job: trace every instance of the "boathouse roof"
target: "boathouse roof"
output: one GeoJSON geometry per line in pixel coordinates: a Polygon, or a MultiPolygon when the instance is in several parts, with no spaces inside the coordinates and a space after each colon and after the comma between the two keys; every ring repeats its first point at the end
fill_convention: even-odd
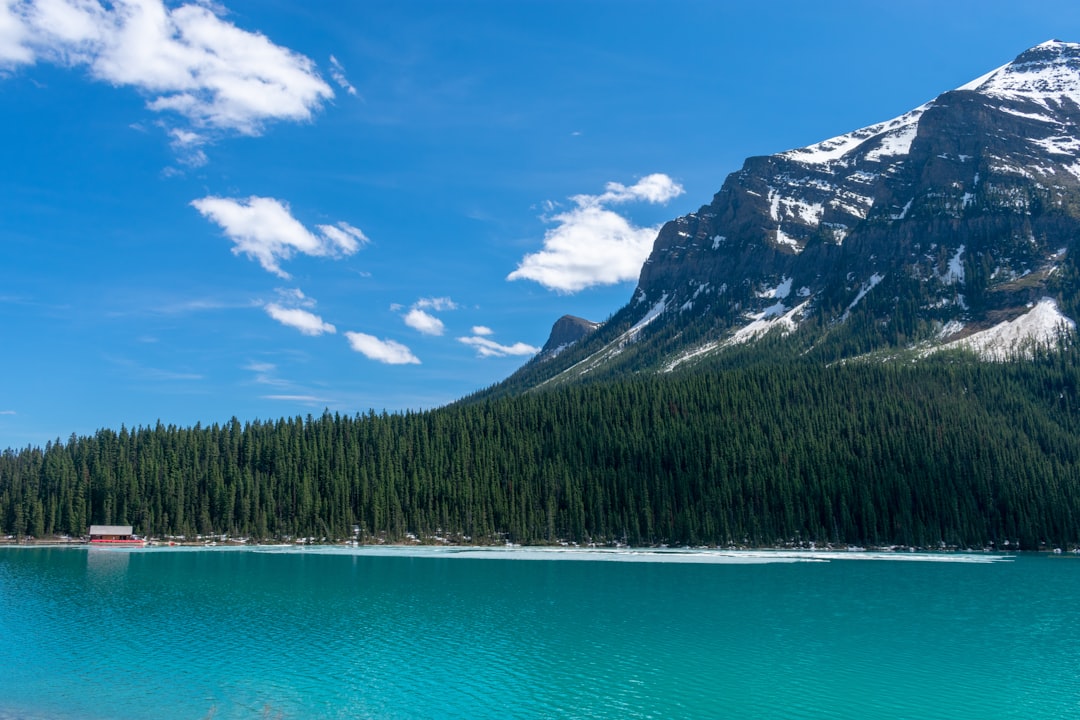
{"type": "Polygon", "coordinates": [[[99,535],[106,535],[110,536],[117,535],[131,535],[133,531],[133,526],[96,525],[91,525],[89,531],[90,536],[99,535]]]}

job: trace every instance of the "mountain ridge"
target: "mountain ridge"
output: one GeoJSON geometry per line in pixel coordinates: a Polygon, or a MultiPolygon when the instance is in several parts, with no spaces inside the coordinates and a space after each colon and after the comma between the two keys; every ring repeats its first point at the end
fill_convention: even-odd
{"type": "Polygon", "coordinates": [[[1051,40],[1024,51],[1013,60],[900,116],[803,147],[746,159],[741,169],[729,175],[709,204],[662,225],[630,301],[595,332],[557,357],[542,353],[508,381],[518,388],[609,373],[671,370],[776,336],[793,336],[793,347],[829,362],[883,349],[967,348],[990,360],[1023,352],[1034,343],[1052,343],[1073,330],[1080,305],[1080,277],[1072,256],[1080,223],[1080,44],[1051,40]],[[1038,309],[1038,321],[1017,321],[1038,309]]]}

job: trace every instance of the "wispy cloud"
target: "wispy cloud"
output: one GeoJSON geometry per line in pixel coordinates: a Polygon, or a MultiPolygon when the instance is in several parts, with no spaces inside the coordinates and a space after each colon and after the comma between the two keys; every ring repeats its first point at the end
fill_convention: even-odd
{"type": "Polygon", "coordinates": [[[281,268],[281,262],[287,260],[297,253],[321,257],[337,257],[354,254],[367,239],[360,230],[344,222],[335,225],[318,225],[318,232],[312,232],[293,217],[288,204],[274,198],[253,196],[243,199],[210,196],[190,202],[192,206],[208,219],[220,226],[226,235],[234,244],[233,253],[246,255],[259,262],[264,269],[284,279],[290,279],[289,274],[281,268]]]}
{"type": "MultiPolygon", "coordinates": [[[[578,195],[571,197],[575,207],[545,219],[557,225],[545,233],[544,250],[524,256],[516,270],[507,276],[508,280],[528,279],[554,290],[573,293],[595,285],[608,285],[636,279],[652,247],[658,227],[638,227],[625,217],[609,209],[608,205],[632,202],[663,203],[685,192],[681,186],[665,174],[652,174],[629,186],[613,182],[607,184],[605,192],[599,195],[578,195]]],[[[555,207],[549,203],[545,206],[549,211],[555,207]]]]}
{"type": "Polygon", "coordinates": [[[256,135],[268,120],[307,121],[334,92],[320,76],[312,59],[270,41],[265,35],[244,30],[221,18],[213,2],[193,2],[170,7],[161,0],[122,0],[102,5],[98,0],[1,0],[0,5],[0,66],[10,68],[42,61],[71,67],[86,66],[92,77],[111,84],[136,88],[146,94],[151,111],[175,113],[192,126],[256,135]]]}
{"type": "Polygon", "coordinates": [[[165,382],[180,381],[187,382],[204,380],[204,375],[200,373],[159,368],[145,366],[129,358],[106,355],[104,359],[124,369],[125,374],[130,377],[157,382],[165,382]]]}
{"type": "Polygon", "coordinates": [[[331,225],[318,225],[317,228],[324,237],[335,245],[343,254],[352,254],[358,251],[361,246],[370,242],[363,232],[347,223],[342,221],[335,226],[331,225]]]}
{"type": "Polygon", "coordinates": [[[344,90],[349,94],[355,96],[359,95],[356,89],[347,79],[343,65],[339,62],[335,56],[330,55],[330,74],[334,81],[344,90]]]}
{"type": "Polygon", "coordinates": [[[282,379],[277,376],[277,366],[273,363],[253,361],[243,368],[254,373],[254,383],[281,387],[291,385],[288,381],[282,379]]]}
{"type": "Polygon", "coordinates": [[[170,145],[181,163],[189,167],[196,168],[204,166],[208,163],[208,158],[202,147],[207,143],[207,139],[202,134],[179,128],[173,128],[167,131],[170,138],[170,145]]]}
{"type": "Polygon", "coordinates": [[[430,309],[437,311],[456,310],[459,306],[448,297],[437,297],[433,298],[421,298],[412,307],[424,309],[430,309]]]}
{"type": "Polygon", "coordinates": [[[503,345],[490,339],[492,332],[489,328],[482,326],[473,327],[473,336],[459,337],[457,341],[475,347],[478,357],[532,356],[536,354],[541,349],[522,342],[518,342],[511,345],[503,345]]]}
{"type": "Polygon", "coordinates": [[[387,364],[420,364],[420,360],[414,355],[408,347],[394,340],[384,340],[364,333],[354,332],[346,332],[345,335],[352,349],[364,355],[370,359],[387,364]]]}
{"type": "Polygon", "coordinates": [[[264,308],[268,315],[280,323],[298,330],[304,335],[317,336],[324,334],[333,334],[337,332],[334,325],[324,322],[321,317],[301,308],[286,308],[274,303],[268,303],[264,308]]]}
{"type": "Polygon", "coordinates": [[[2,410],[1,412],[0,410],[0,415],[11,416],[17,415],[16,411],[12,410],[2,410]]]}
{"type": "Polygon", "coordinates": [[[294,402],[307,405],[322,405],[331,402],[330,399],[314,395],[292,394],[274,394],[260,396],[262,399],[280,401],[294,402]]]}
{"type": "Polygon", "coordinates": [[[298,288],[278,289],[279,301],[266,303],[263,308],[268,315],[280,323],[298,330],[303,334],[311,336],[318,336],[324,334],[336,334],[335,326],[324,321],[321,317],[310,311],[316,304],[315,300],[308,297],[298,288]]]}
{"type": "MultiPolygon", "coordinates": [[[[437,297],[435,298],[422,298],[414,303],[404,317],[405,324],[426,335],[441,336],[445,331],[445,326],[441,319],[431,313],[458,309],[457,304],[447,297],[437,297]]],[[[395,304],[390,308],[395,311],[400,310],[402,306],[395,304]]]]}
{"type": "Polygon", "coordinates": [[[139,315],[148,313],[164,315],[183,315],[202,312],[210,312],[220,310],[257,307],[260,303],[254,300],[236,301],[231,301],[214,298],[196,298],[188,300],[180,300],[146,308],[136,307],[129,307],[122,311],[114,311],[112,315],[139,315]]]}

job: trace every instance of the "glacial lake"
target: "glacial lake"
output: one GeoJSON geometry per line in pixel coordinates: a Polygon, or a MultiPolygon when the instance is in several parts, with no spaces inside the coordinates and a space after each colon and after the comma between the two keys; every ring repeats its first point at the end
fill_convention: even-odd
{"type": "Polygon", "coordinates": [[[1080,718],[1080,558],[1073,555],[932,555],[853,553],[584,552],[281,548],[184,550],[173,549],[0,548],[0,720],[188,720],[364,718],[1080,718]]]}

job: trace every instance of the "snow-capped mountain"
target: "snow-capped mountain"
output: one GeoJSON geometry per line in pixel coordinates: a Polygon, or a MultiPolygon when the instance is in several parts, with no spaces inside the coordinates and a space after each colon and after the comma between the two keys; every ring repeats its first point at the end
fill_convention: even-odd
{"type": "Polygon", "coordinates": [[[896,118],[805,147],[747,160],[741,170],[730,175],[709,205],[666,224],[659,233],[630,303],[607,323],[557,358],[543,353],[526,370],[530,376],[576,376],[602,368],[668,369],[768,337],[801,336],[801,351],[836,360],[887,347],[938,347],[957,342],[993,358],[1019,351],[1030,341],[1049,342],[1071,328],[1080,302],[1080,186],[1080,44],[1049,41],[1024,52],[1012,62],[896,118]]]}

